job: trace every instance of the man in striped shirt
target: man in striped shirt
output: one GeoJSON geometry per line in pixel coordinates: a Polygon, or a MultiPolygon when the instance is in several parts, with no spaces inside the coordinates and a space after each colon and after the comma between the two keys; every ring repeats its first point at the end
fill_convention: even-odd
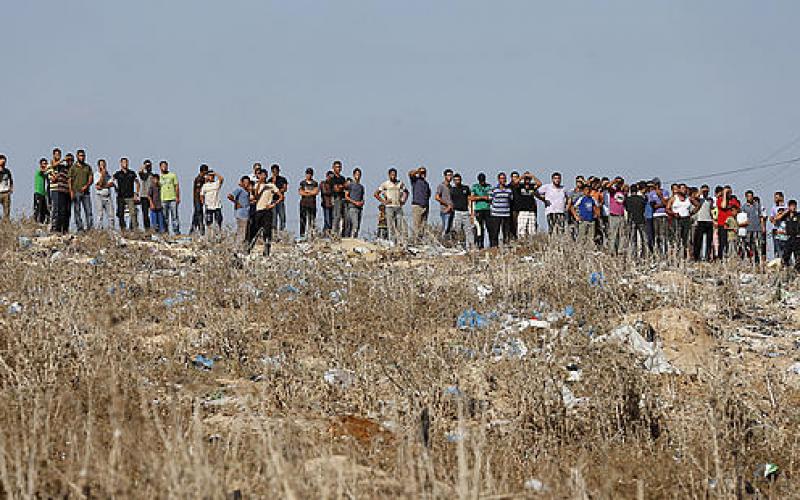
{"type": "Polygon", "coordinates": [[[490,247],[495,247],[499,246],[499,238],[500,232],[502,232],[504,244],[508,244],[512,237],[512,213],[511,209],[513,197],[513,190],[505,184],[507,180],[505,172],[498,175],[498,184],[490,192],[491,201],[490,216],[488,229],[489,235],[490,247]]]}

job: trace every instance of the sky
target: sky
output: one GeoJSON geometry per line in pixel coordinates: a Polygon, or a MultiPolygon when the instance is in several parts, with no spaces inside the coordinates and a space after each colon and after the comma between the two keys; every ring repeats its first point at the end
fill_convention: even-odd
{"type": "MultiPolygon", "coordinates": [[[[291,184],[288,200],[289,217],[296,226],[298,198],[295,187],[307,165],[323,174],[335,158],[344,161],[345,173],[361,165],[368,193],[373,191],[393,164],[403,172],[424,163],[436,182],[446,167],[462,173],[470,182],[482,170],[492,178],[498,171],[529,170],[543,179],[560,170],[568,179],[579,173],[674,180],[800,156],[800,109],[794,97],[799,86],[800,2],[792,1],[477,1],[389,1],[141,0],[134,2],[87,0],[7,1],[2,8],[0,68],[0,146],[15,177],[14,212],[31,213],[32,174],[38,159],[58,146],[67,151],[85,148],[92,163],[104,157],[114,169],[124,155],[138,168],[144,158],[169,160],[187,194],[199,164],[206,163],[226,176],[226,193],[253,162],[280,163],[291,184]]],[[[752,187],[766,199],[778,188],[800,197],[798,163],[708,179],[709,184],[728,182],[740,191],[752,187]]],[[[191,206],[183,203],[182,224],[188,225],[191,206]]],[[[369,204],[365,217],[373,218],[376,203],[369,204]]]]}

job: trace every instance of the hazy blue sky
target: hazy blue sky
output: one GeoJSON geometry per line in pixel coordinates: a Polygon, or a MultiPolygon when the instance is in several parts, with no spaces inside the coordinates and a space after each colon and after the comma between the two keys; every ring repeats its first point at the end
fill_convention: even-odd
{"type": "MultiPolygon", "coordinates": [[[[39,0],[6,2],[2,9],[0,147],[16,177],[15,209],[31,210],[31,173],[38,159],[57,145],[68,151],[85,146],[92,161],[105,156],[116,169],[118,157],[128,155],[137,168],[143,158],[169,159],[186,193],[199,163],[206,162],[226,175],[228,187],[257,160],[281,163],[291,180],[290,213],[296,213],[296,183],[307,164],[323,172],[334,158],[363,167],[370,192],[393,164],[404,170],[424,162],[437,180],[442,169],[449,166],[473,179],[478,171],[529,169],[543,176],[556,169],[571,177],[578,172],[672,179],[759,163],[800,135],[800,108],[797,104],[800,1],[618,1],[612,2],[460,1],[159,1],[39,0]]],[[[765,192],[780,186],[798,196],[797,166],[734,175],[729,179],[740,189],[753,185],[765,192]]],[[[800,154],[798,145],[772,158],[783,159],[800,154]]]]}

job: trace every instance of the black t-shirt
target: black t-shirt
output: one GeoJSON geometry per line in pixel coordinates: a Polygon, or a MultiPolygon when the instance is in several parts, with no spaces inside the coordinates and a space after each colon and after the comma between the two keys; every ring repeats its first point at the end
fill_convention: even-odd
{"type": "Polygon", "coordinates": [[[113,176],[116,183],[117,192],[119,197],[126,199],[134,197],[134,186],[137,179],[136,173],[131,170],[124,171],[119,169],[113,176]]]}
{"type": "Polygon", "coordinates": [[[332,190],[332,195],[333,199],[344,199],[344,187],[346,180],[344,176],[334,174],[334,175],[330,181],[331,186],[332,190]],[[342,190],[337,192],[335,188],[337,185],[342,185],[342,190]]]}
{"type": "Polygon", "coordinates": [[[625,210],[627,211],[632,222],[636,224],[645,224],[645,219],[646,201],[645,197],[637,194],[629,196],[625,199],[624,204],[625,210]]]}
{"type": "MultiPolygon", "coordinates": [[[[300,206],[305,207],[314,208],[316,205],[316,196],[301,196],[300,206]]],[[[300,183],[300,189],[310,191],[318,187],[317,181],[313,180],[308,181],[304,179],[300,183]]]]}
{"type": "Polygon", "coordinates": [[[527,186],[520,184],[513,189],[512,208],[513,211],[519,211],[532,212],[536,213],[537,212],[535,193],[536,195],[536,189],[534,185],[527,186]]]}
{"type": "Polygon", "coordinates": [[[197,175],[193,182],[193,199],[196,204],[201,204],[200,198],[200,194],[203,186],[205,182],[205,175],[201,174],[197,175]]]}
{"type": "Polygon", "coordinates": [[[471,194],[469,186],[463,185],[458,186],[454,186],[450,187],[451,199],[454,211],[468,211],[468,198],[471,194]]]}
{"type": "Polygon", "coordinates": [[[278,175],[276,179],[273,182],[278,189],[282,189],[289,184],[286,178],[280,175],[278,175]]]}
{"type": "Polygon", "coordinates": [[[792,237],[797,237],[800,233],[800,213],[796,212],[792,213],[788,213],[782,220],[785,224],[785,228],[787,236],[792,237]]]}

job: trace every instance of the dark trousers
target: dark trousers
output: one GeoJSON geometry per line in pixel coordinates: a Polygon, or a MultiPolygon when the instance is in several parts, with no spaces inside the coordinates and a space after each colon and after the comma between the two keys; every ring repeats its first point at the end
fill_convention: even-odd
{"type": "Polygon", "coordinates": [[[303,206],[301,205],[299,210],[300,214],[300,236],[302,237],[306,235],[307,230],[313,229],[315,225],[316,215],[316,206],[303,206]]]}
{"type": "Polygon", "coordinates": [[[648,250],[652,253],[654,249],[655,239],[655,232],[653,218],[645,219],[645,231],[647,243],[648,250]]]}
{"type": "Polygon", "coordinates": [[[203,204],[195,200],[193,207],[193,215],[192,220],[191,233],[196,231],[203,235],[205,230],[204,219],[203,204]]]}
{"type": "Polygon", "coordinates": [[[44,194],[34,193],[34,220],[38,223],[42,224],[46,223],[49,217],[49,213],[48,202],[47,198],[44,194]]]}
{"type": "Polygon", "coordinates": [[[489,210],[478,210],[474,212],[476,222],[481,230],[475,229],[475,239],[476,247],[480,249],[484,248],[484,241],[487,230],[488,223],[490,216],[489,210]]]}
{"type": "Polygon", "coordinates": [[[519,211],[512,211],[510,231],[510,239],[516,239],[518,232],[518,223],[519,211]]]}
{"type": "Polygon", "coordinates": [[[718,251],[717,258],[722,259],[727,255],[728,247],[728,234],[727,229],[723,226],[717,227],[718,243],[718,251]]]}
{"type": "Polygon", "coordinates": [[[326,231],[330,231],[332,227],[333,221],[333,207],[323,207],[323,217],[324,221],[323,230],[326,231]]]}
{"type": "MultiPolygon", "coordinates": [[[[149,229],[151,225],[151,222],[149,214],[150,210],[150,201],[149,197],[140,197],[140,202],[143,224],[145,230],[149,229]]],[[[162,215],[163,218],[163,212],[162,215]]]]}
{"type": "Polygon", "coordinates": [[[800,270],[800,236],[794,236],[787,239],[784,244],[782,258],[784,265],[789,266],[792,262],[792,258],[794,258],[794,266],[796,270],[800,270]]]}
{"type": "Polygon", "coordinates": [[[495,247],[499,246],[499,236],[502,231],[503,241],[504,245],[509,243],[511,239],[512,223],[512,216],[507,216],[501,217],[495,216],[491,216],[488,221],[488,227],[490,247],[495,247]]]}
{"type": "Polygon", "coordinates": [[[743,240],[743,246],[745,254],[744,256],[753,259],[755,263],[760,263],[762,253],[761,244],[762,236],[761,232],[747,232],[743,240]]]}
{"type": "Polygon", "coordinates": [[[69,229],[70,212],[71,202],[69,193],[54,191],[51,194],[53,210],[52,223],[51,229],[55,232],[67,233],[69,229]]]}
{"type": "Polygon", "coordinates": [[[713,222],[709,221],[699,221],[695,227],[693,241],[693,258],[697,261],[704,259],[708,261],[712,259],[713,243],[713,222]],[[705,247],[702,245],[705,237],[705,247]]]}
{"type": "Polygon", "coordinates": [[[688,254],[691,229],[691,218],[687,216],[688,217],[676,217],[672,219],[672,223],[674,236],[674,240],[681,250],[684,257],[688,257],[688,254]]]}
{"type": "Polygon", "coordinates": [[[271,210],[257,210],[254,216],[250,221],[250,225],[248,237],[248,246],[252,245],[260,229],[265,246],[265,254],[269,254],[272,235],[272,228],[273,216],[271,210]]]}
{"type": "Polygon", "coordinates": [[[205,225],[210,227],[212,224],[216,223],[219,228],[221,228],[223,220],[222,210],[218,209],[212,210],[206,209],[205,225]]]}

